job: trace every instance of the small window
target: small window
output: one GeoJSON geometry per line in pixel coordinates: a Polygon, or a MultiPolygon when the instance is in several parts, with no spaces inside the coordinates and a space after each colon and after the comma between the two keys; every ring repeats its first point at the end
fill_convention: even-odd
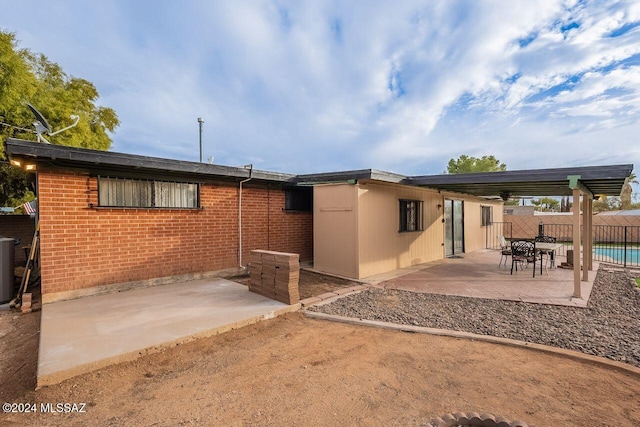
{"type": "Polygon", "coordinates": [[[298,187],[294,188],[289,188],[285,189],[285,211],[296,211],[311,212],[313,209],[313,191],[311,187],[298,187]]]}
{"type": "Polygon", "coordinates": [[[481,224],[483,226],[490,226],[492,223],[492,206],[482,206],[482,210],[481,215],[482,215],[481,224]]]}
{"type": "Polygon", "coordinates": [[[399,200],[399,232],[405,232],[420,231],[424,230],[423,209],[423,202],[418,200],[399,200]]]}
{"type": "Polygon", "coordinates": [[[173,182],[106,177],[98,177],[99,206],[106,207],[164,208],[199,208],[199,185],[194,183],[173,182]]]}

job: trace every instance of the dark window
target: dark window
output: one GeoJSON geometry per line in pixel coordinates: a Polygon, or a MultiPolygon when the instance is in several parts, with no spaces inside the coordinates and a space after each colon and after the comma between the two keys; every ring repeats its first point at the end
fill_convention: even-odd
{"type": "Polygon", "coordinates": [[[199,208],[199,185],[194,183],[171,182],[163,181],[131,179],[126,178],[98,177],[99,207],[129,207],[152,208],[199,208]]]}
{"type": "Polygon", "coordinates": [[[492,223],[492,206],[482,206],[482,210],[481,215],[482,215],[481,224],[483,226],[490,226],[492,223]]]}
{"type": "Polygon", "coordinates": [[[289,188],[285,189],[285,210],[294,211],[304,211],[309,212],[313,210],[313,193],[311,187],[299,187],[295,188],[289,188]]]}
{"type": "Polygon", "coordinates": [[[399,231],[403,232],[420,231],[424,230],[423,209],[423,202],[418,200],[399,200],[399,231]]]}

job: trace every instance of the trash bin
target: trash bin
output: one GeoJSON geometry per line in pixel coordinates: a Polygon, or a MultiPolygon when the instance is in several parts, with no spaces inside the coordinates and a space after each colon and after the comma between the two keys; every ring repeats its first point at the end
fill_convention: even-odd
{"type": "Polygon", "coordinates": [[[0,303],[8,302],[13,298],[14,286],[14,253],[15,243],[13,238],[0,238],[0,303]]]}

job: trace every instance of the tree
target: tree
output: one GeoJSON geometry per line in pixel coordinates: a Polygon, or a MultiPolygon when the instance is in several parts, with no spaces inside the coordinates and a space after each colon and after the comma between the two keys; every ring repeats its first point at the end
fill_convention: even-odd
{"type": "Polygon", "coordinates": [[[620,198],[618,197],[614,197],[602,196],[597,200],[593,200],[593,209],[594,213],[599,213],[599,212],[615,210],[619,210],[621,205],[620,198]]]}
{"type": "Polygon", "coordinates": [[[560,204],[559,200],[549,197],[545,197],[538,199],[532,199],[531,203],[538,208],[535,210],[546,211],[557,211],[560,204]]]}
{"type": "Polygon", "coordinates": [[[562,197],[560,204],[560,212],[570,212],[571,210],[572,204],[569,197],[567,195],[566,197],[562,197]]]}
{"type": "MultiPolygon", "coordinates": [[[[109,133],[113,132],[120,123],[113,109],[96,105],[99,95],[94,85],[87,80],[68,76],[59,65],[50,61],[43,54],[35,54],[28,50],[18,48],[14,34],[0,30],[0,124],[0,161],[6,161],[4,150],[4,142],[8,137],[35,140],[35,136],[32,130],[33,117],[26,105],[27,101],[42,112],[54,130],[65,127],[72,123],[70,115],[74,114],[80,116],[78,126],[47,139],[54,144],[105,150],[109,149],[112,143],[109,133]]],[[[34,197],[25,174],[4,162],[0,167],[0,206],[16,206],[34,197]]]]}
{"type": "Polygon", "coordinates": [[[473,156],[462,155],[457,159],[451,159],[449,160],[446,173],[451,174],[457,174],[481,172],[493,172],[506,171],[507,169],[506,165],[502,163],[492,155],[490,156],[484,156],[480,158],[473,157],[473,156]]]}
{"type": "Polygon", "coordinates": [[[633,191],[632,184],[638,184],[635,173],[631,173],[629,177],[626,180],[621,192],[620,199],[621,197],[621,209],[625,210],[632,208],[632,193],[633,191]]]}

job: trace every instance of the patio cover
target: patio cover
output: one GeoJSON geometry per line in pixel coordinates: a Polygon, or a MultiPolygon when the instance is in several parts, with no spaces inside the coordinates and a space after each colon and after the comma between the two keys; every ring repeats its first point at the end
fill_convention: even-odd
{"type": "MultiPolygon", "coordinates": [[[[355,181],[369,179],[406,185],[432,188],[449,192],[455,192],[490,198],[500,197],[504,200],[516,196],[573,196],[573,240],[577,249],[582,242],[582,281],[588,281],[588,271],[593,269],[592,251],[593,247],[592,222],[593,210],[593,199],[602,196],[619,196],[633,169],[633,164],[618,165],[592,166],[481,173],[405,176],[371,169],[303,175],[296,176],[295,181],[299,184],[313,184],[326,182],[355,181]],[[584,222],[580,218],[581,206],[584,213],[584,222]],[[582,195],[583,200],[582,207],[580,200],[582,195]]],[[[574,268],[574,298],[582,298],[580,268],[574,268]]],[[[581,265],[580,250],[574,250],[573,264],[577,266],[581,265]]]]}
{"type": "Polygon", "coordinates": [[[593,199],[603,195],[619,196],[633,169],[633,164],[625,165],[593,166],[583,167],[480,173],[422,176],[411,177],[406,180],[412,185],[429,187],[449,191],[473,194],[477,196],[491,197],[499,196],[505,200],[512,196],[573,196],[573,230],[574,252],[573,256],[574,274],[574,298],[581,298],[581,279],[588,282],[588,271],[593,269],[593,236],[592,231],[593,199]],[[580,214],[581,208],[580,199],[581,195],[584,217],[581,225],[580,214]],[[580,250],[582,247],[582,263],[581,265],[580,250]],[[580,275],[581,269],[582,265],[582,279],[580,275]]]}
{"type": "Polygon", "coordinates": [[[582,167],[510,171],[500,172],[417,176],[409,177],[404,182],[410,185],[429,187],[449,191],[465,193],[480,196],[499,196],[505,198],[512,196],[570,196],[574,194],[570,184],[570,177],[577,177],[583,188],[594,196],[606,195],[611,196],[619,196],[627,178],[633,169],[633,164],[625,165],[589,166],[582,167]]]}

